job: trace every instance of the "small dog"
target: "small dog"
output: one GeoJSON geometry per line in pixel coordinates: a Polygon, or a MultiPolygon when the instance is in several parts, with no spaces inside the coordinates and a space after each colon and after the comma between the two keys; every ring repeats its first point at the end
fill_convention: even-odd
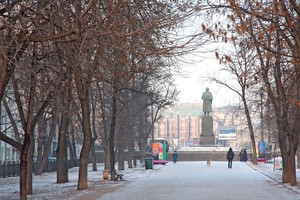
{"type": "Polygon", "coordinates": [[[209,158],[207,161],[207,167],[210,167],[211,165],[211,160],[209,158]]]}

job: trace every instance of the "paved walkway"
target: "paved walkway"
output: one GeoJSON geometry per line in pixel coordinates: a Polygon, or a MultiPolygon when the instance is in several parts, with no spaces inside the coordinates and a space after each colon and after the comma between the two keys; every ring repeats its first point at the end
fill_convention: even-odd
{"type": "MultiPolygon", "coordinates": [[[[99,199],[106,200],[125,199],[136,200],[145,199],[166,200],[170,199],[175,200],[184,200],[203,199],[207,200],[216,199],[220,200],[225,199],[239,199],[253,200],[262,199],[267,200],[288,199],[300,199],[300,169],[297,170],[297,178],[299,185],[295,187],[288,184],[281,184],[281,170],[272,171],[272,164],[266,164],[252,165],[249,161],[248,163],[234,162],[232,169],[227,169],[227,163],[213,161],[211,167],[206,167],[206,162],[194,161],[196,162],[179,162],[175,164],[169,162],[166,166],[160,165],[154,165],[154,170],[145,170],[145,167],[140,166],[122,171],[124,175],[125,181],[104,181],[102,175],[103,163],[98,163],[98,171],[92,171],[92,165],[89,165],[88,176],[88,189],[77,191],[78,173],[79,168],[73,168],[69,170],[69,183],[59,184],[56,183],[56,173],[45,173],[39,176],[33,176],[33,195],[28,195],[29,200],[84,200],[92,200],[99,199]]],[[[0,178],[0,200],[19,200],[19,177],[10,177],[8,178],[0,178]]]]}
{"type": "Polygon", "coordinates": [[[234,162],[232,170],[227,168],[227,162],[212,162],[212,167],[207,167],[205,162],[179,162],[175,164],[171,163],[167,165],[143,178],[115,190],[114,192],[103,195],[95,196],[97,200],[112,200],[116,199],[129,200],[137,200],[141,199],[148,200],[158,199],[169,200],[197,200],[201,199],[218,200],[231,200],[235,199],[244,200],[257,200],[261,199],[282,200],[293,200],[300,199],[300,194],[285,187],[281,184],[273,180],[248,166],[246,163],[234,162]]]}

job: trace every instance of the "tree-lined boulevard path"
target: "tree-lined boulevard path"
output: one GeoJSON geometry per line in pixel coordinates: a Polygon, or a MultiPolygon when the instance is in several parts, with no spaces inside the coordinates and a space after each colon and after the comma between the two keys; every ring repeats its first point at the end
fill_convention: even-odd
{"type": "Polygon", "coordinates": [[[207,167],[205,162],[179,162],[175,164],[169,163],[147,176],[118,189],[115,191],[95,198],[98,200],[113,200],[117,199],[128,200],[137,200],[141,199],[146,200],[197,200],[201,199],[208,200],[261,200],[295,200],[300,199],[300,194],[280,184],[257,171],[251,168],[248,164],[240,162],[233,162],[233,169],[227,169],[227,162],[216,162],[212,161],[211,167],[207,167]]]}

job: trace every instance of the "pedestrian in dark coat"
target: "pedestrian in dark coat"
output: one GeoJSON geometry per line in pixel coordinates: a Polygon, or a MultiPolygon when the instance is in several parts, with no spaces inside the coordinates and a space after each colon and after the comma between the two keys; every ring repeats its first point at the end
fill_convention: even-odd
{"type": "Polygon", "coordinates": [[[244,161],[243,154],[243,150],[241,150],[239,154],[240,160],[241,162],[244,161]]]}
{"type": "Polygon", "coordinates": [[[247,152],[246,149],[243,149],[242,158],[243,156],[243,161],[246,162],[247,162],[248,158],[247,152]]]}
{"type": "Polygon", "coordinates": [[[229,151],[227,153],[228,167],[228,168],[232,168],[232,163],[234,156],[234,151],[233,153],[232,148],[229,148],[229,151]]]}
{"type": "Polygon", "coordinates": [[[173,155],[172,153],[173,162],[176,163],[177,161],[178,156],[177,151],[174,151],[173,155]]]}

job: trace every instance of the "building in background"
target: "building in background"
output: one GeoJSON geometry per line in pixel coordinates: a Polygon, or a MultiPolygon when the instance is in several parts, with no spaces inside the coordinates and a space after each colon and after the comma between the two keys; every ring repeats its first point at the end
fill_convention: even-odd
{"type": "MultiPolygon", "coordinates": [[[[0,164],[12,162],[10,161],[18,161],[20,158],[20,153],[18,149],[5,142],[1,140],[0,141],[0,164]]],[[[6,136],[10,138],[15,139],[15,138],[12,126],[8,116],[6,112],[5,111],[4,107],[1,103],[0,105],[0,132],[6,136]]]]}
{"type": "MultiPolygon", "coordinates": [[[[185,146],[200,146],[200,141],[202,108],[202,103],[198,102],[193,103],[183,103],[175,106],[169,109],[162,113],[162,117],[154,126],[154,137],[159,137],[167,139],[170,145],[171,150],[179,148],[185,146]]],[[[213,107],[213,127],[214,133],[216,140],[216,145],[223,146],[231,146],[235,148],[250,148],[250,139],[245,116],[242,110],[233,105],[230,105],[219,108],[213,107]],[[219,140],[219,127],[234,127],[234,132],[230,138],[224,138],[224,135],[219,140]]],[[[220,132],[224,134],[224,131],[220,132]]]]}
{"type": "Polygon", "coordinates": [[[184,104],[180,104],[165,111],[162,115],[162,119],[155,123],[154,128],[154,136],[157,137],[166,138],[170,144],[170,148],[172,149],[184,146],[190,146],[199,145],[200,133],[200,119],[202,103],[184,103],[184,104]]]}

